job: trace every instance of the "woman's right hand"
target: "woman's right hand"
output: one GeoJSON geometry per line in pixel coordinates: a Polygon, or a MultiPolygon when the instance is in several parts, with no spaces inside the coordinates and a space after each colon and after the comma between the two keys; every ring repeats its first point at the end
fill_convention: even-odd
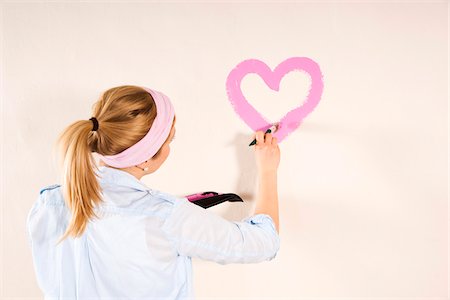
{"type": "Polygon", "coordinates": [[[277,142],[277,138],[273,137],[271,133],[264,134],[264,131],[257,131],[253,136],[254,139],[256,137],[255,151],[255,155],[257,167],[260,172],[276,172],[278,168],[280,160],[280,150],[277,142]]]}

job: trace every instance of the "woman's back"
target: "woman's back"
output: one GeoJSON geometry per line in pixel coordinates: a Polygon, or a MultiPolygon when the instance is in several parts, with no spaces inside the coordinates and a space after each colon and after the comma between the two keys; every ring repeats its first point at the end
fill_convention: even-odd
{"type": "Polygon", "coordinates": [[[27,225],[38,282],[47,299],[64,297],[101,299],[122,297],[126,299],[160,297],[164,299],[186,299],[193,296],[191,256],[224,264],[231,263],[248,263],[274,259],[281,243],[270,215],[260,214],[247,218],[241,222],[230,222],[190,202],[186,198],[178,197],[159,191],[150,189],[129,173],[117,169],[101,166],[98,173],[104,202],[94,209],[99,218],[92,219],[81,236],[77,238],[68,238],[55,245],[66,229],[71,219],[71,215],[63,199],[61,186],[53,185],[41,191],[27,218],[27,225]]]}

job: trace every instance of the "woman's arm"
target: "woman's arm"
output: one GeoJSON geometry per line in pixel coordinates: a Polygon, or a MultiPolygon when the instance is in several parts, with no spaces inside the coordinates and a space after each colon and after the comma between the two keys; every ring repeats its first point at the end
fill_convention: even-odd
{"type": "Polygon", "coordinates": [[[258,185],[257,202],[254,214],[261,214],[259,213],[267,214],[271,216],[276,226],[277,231],[279,234],[279,215],[278,204],[277,181],[277,170],[273,171],[263,171],[259,172],[258,185]]]}

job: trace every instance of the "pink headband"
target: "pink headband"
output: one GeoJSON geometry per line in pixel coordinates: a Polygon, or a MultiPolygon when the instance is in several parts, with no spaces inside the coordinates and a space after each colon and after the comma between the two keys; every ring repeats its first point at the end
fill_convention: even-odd
{"type": "Polygon", "coordinates": [[[151,158],[160,148],[166,140],[170,133],[172,124],[174,117],[174,108],[168,97],[162,93],[158,91],[143,87],[153,98],[156,104],[157,114],[150,129],[144,137],[134,145],[115,155],[105,156],[98,154],[101,160],[112,167],[123,168],[133,166],[141,163],[151,158]]]}

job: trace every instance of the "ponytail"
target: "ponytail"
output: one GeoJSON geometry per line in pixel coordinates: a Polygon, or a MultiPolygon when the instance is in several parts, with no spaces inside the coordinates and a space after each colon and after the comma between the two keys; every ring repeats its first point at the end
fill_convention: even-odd
{"type": "MultiPolygon", "coordinates": [[[[60,135],[57,141],[59,161],[59,166],[62,170],[62,186],[64,201],[72,214],[72,218],[64,235],[58,240],[57,245],[68,236],[77,237],[81,236],[92,217],[99,218],[94,212],[94,208],[103,201],[101,197],[102,191],[95,172],[98,168],[93,157],[93,151],[103,155],[113,155],[121,152],[133,145],[143,138],[151,128],[157,112],[155,103],[151,95],[144,89],[138,86],[128,85],[123,85],[106,90],[94,105],[91,116],[95,116],[98,122],[98,130],[92,131],[94,123],[89,119],[77,121],[68,126],[60,135]]],[[[161,148],[154,156],[159,155],[161,148]]]]}
{"type": "Polygon", "coordinates": [[[94,169],[97,169],[94,158],[89,147],[88,142],[88,137],[96,133],[92,129],[93,123],[89,120],[82,120],[71,124],[60,136],[58,140],[59,145],[65,145],[61,150],[63,155],[62,168],[62,182],[63,196],[68,207],[72,213],[72,218],[65,233],[60,239],[57,244],[68,236],[77,237],[83,233],[89,220],[93,217],[99,218],[94,211],[94,207],[102,201],[100,187],[94,169]]]}

